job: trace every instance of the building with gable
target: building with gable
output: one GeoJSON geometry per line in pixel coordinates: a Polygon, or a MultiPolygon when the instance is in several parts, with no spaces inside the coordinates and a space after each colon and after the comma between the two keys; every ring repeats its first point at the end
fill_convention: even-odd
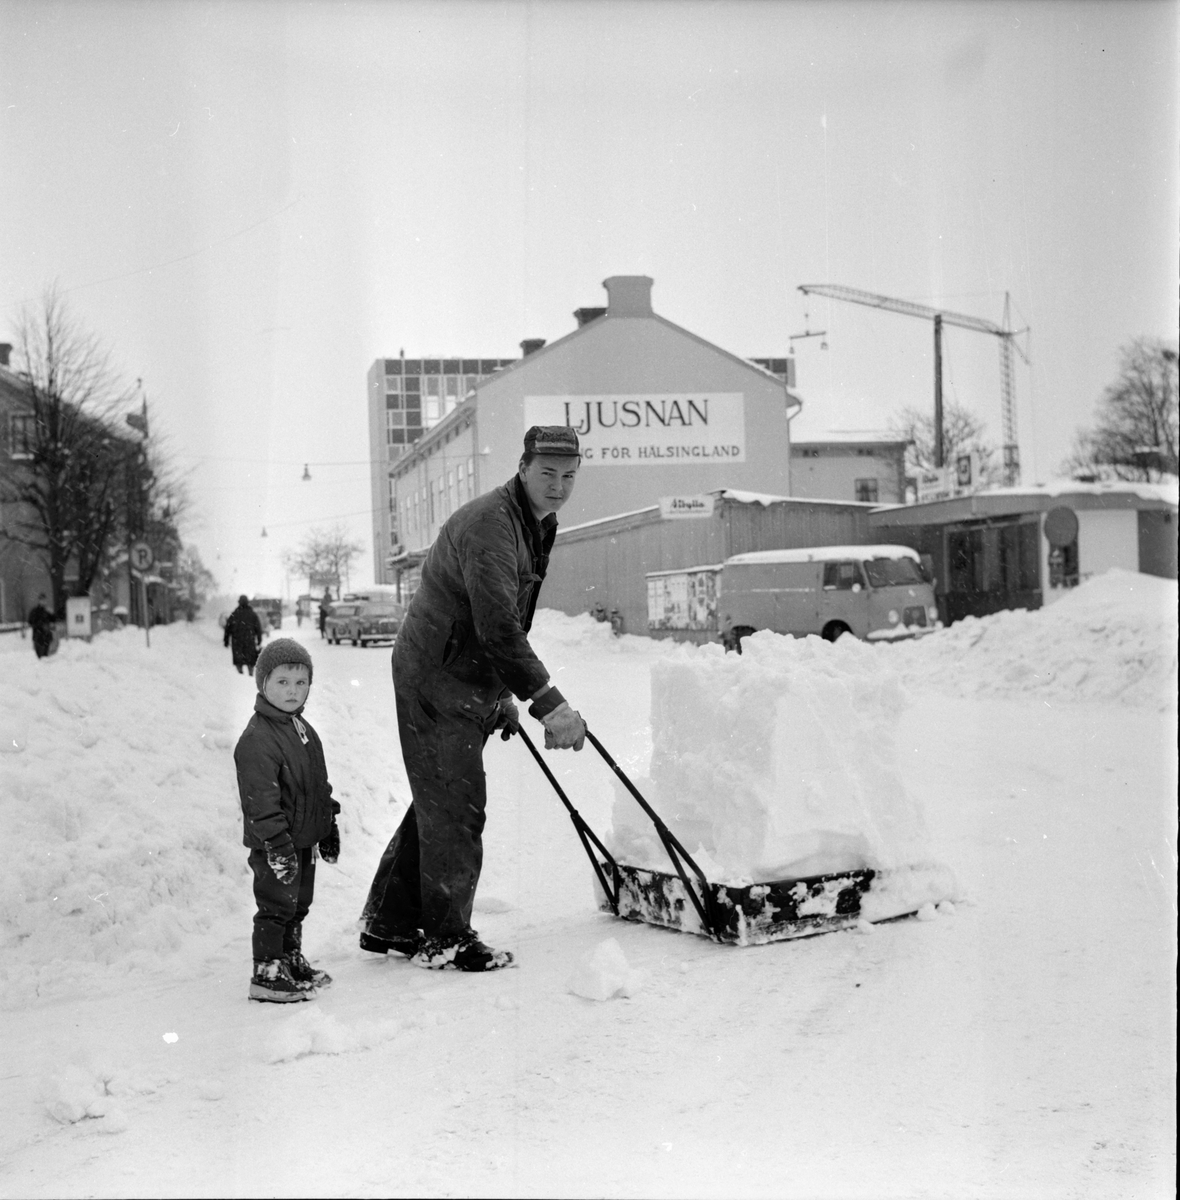
{"type": "Polygon", "coordinates": [[[567,424],[578,430],[584,456],[576,491],[562,512],[562,523],[573,525],[655,505],[662,497],[699,495],[725,488],[787,496],[792,491],[789,419],[802,404],[788,388],[789,360],[747,360],[716,346],[654,312],[651,301],[652,280],[645,276],[615,276],[604,281],[608,302],[604,309],[578,309],[576,329],[548,345],[538,339],[522,343],[523,357],[479,378],[465,395],[412,445],[390,453],[379,405],[393,395],[370,382],[370,425],[373,461],[375,580],[412,592],[418,566],[445,519],[463,503],[511,478],[519,462],[524,432],[533,424],[567,424]]]}

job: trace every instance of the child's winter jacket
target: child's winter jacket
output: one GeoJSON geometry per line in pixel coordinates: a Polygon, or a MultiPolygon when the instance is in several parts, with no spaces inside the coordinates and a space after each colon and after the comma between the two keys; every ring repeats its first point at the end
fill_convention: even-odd
{"type": "Polygon", "coordinates": [[[258,695],[254,712],[234,751],[244,823],[244,844],[253,849],[280,849],[289,844],[299,849],[314,846],[329,833],[340,806],[332,797],[322,746],[314,729],[299,714],[283,712],[258,695]]]}

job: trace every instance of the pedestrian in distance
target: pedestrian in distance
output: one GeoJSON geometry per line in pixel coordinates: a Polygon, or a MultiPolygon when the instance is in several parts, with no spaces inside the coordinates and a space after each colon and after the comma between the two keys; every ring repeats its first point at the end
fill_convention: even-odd
{"type": "Polygon", "coordinates": [[[223,636],[223,646],[232,647],[232,662],[240,675],[245,667],[247,673],[253,675],[263,638],[262,626],[257,614],[250,605],[245,594],[239,596],[238,606],[226,620],[223,636]]]}
{"type": "Polygon", "coordinates": [[[326,637],[326,621],[332,606],[332,600],[330,590],[326,588],[319,605],[319,630],[321,638],[326,637]]]}
{"type": "Polygon", "coordinates": [[[494,728],[506,739],[521,727],[513,696],[532,703],[528,712],[545,726],[545,747],[582,749],[586,726],[555,686],[527,637],[556,533],[556,513],[570,497],[581,460],[577,436],[572,427],[533,427],[527,431],[517,473],[501,486],[468,502],[447,519],[422,564],[420,582],[398,633],[392,661],[400,742],[412,796],[410,807],[380,860],[362,915],[361,948],[378,953],[399,952],[421,967],[479,972],[512,965],[513,954],[484,945],[470,923],[481,868],[486,799],[483,746],[494,728]]]}
{"type": "Polygon", "coordinates": [[[336,818],[341,806],[333,798],[320,737],[302,715],[312,681],[312,661],[304,646],[290,638],[270,641],[258,658],[255,676],[258,689],[254,713],[236,746],[234,754],[244,825],[243,843],[248,847],[256,906],[252,942],[254,969],[248,993],[250,1000],[281,1003],[310,1000],[332,977],[308,963],[302,952],[302,927],[313,900],[317,855],[334,864],[340,854],[340,836],[336,818]]]}
{"type": "Polygon", "coordinates": [[[50,653],[56,628],[56,622],[52,612],[47,607],[47,595],[40,593],[35,607],[30,612],[27,620],[32,632],[32,641],[37,658],[45,657],[50,653]]]}

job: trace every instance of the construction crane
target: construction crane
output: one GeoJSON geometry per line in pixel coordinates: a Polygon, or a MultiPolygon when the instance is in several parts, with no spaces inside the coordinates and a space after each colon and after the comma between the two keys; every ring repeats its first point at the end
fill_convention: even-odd
{"type": "Polygon", "coordinates": [[[809,284],[798,286],[801,292],[864,305],[932,321],[934,330],[934,452],[936,469],[944,466],[944,443],[942,389],[942,326],[947,324],[990,334],[1000,339],[1001,404],[1003,439],[1003,481],[1005,486],[1015,486],[1021,481],[1015,406],[1015,389],[1012,358],[1013,346],[1027,364],[1030,360],[1014,339],[1027,330],[1013,331],[1010,327],[1010,300],[1005,294],[1003,326],[981,318],[933,308],[912,302],[867,292],[842,285],[809,284]]]}

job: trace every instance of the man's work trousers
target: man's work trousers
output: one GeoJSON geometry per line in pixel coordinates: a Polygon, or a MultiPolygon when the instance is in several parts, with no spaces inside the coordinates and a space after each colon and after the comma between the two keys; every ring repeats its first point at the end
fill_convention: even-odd
{"type": "Polygon", "coordinates": [[[296,850],[299,865],[295,879],[288,883],[281,883],[268,863],[265,850],[250,850],[249,862],[254,878],[254,893],[257,909],[253,924],[252,948],[254,961],[269,961],[301,948],[302,923],[309,911],[314,895],[315,865],[313,847],[296,850]]]}
{"type": "Polygon", "coordinates": [[[413,937],[420,928],[426,937],[454,940],[469,931],[474,897],[482,863],[482,833],[485,822],[486,790],[481,751],[495,721],[495,710],[484,719],[477,712],[442,711],[413,686],[399,686],[395,683],[400,742],[413,800],[381,859],[361,918],[367,932],[379,938],[413,937]]]}

